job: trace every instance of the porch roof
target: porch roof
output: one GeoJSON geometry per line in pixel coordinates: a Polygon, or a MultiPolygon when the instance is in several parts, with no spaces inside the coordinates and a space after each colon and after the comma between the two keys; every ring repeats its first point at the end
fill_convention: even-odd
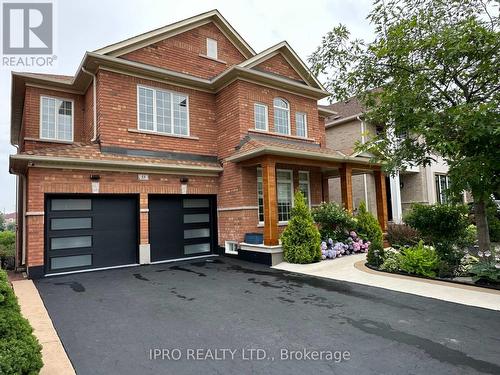
{"type": "Polygon", "coordinates": [[[316,161],[320,165],[324,166],[330,164],[331,167],[335,167],[345,163],[356,165],[361,169],[380,169],[380,163],[373,162],[370,157],[364,154],[355,155],[347,155],[340,151],[322,147],[318,144],[314,144],[303,142],[285,142],[257,139],[252,137],[248,137],[235,153],[224,160],[237,163],[269,155],[280,157],[285,157],[299,159],[305,159],[309,161],[316,161]]]}

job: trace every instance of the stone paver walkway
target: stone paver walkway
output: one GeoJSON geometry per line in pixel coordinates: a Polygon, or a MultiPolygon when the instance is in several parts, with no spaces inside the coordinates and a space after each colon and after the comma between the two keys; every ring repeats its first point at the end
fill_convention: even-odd
{"type": "Polygon", "coordinates": [[[370,269],[364,266],[366,254],[358,254],[331,260],[327,260],[317,263],[302,265],[283,262],[273,267],[282,270],[338,280],[345,281],[387,289],[461,304],[500,311],[500,291],[472,286],[456,284],[434,280],[426,280],[408,276],[384,273],[370,269]]]}

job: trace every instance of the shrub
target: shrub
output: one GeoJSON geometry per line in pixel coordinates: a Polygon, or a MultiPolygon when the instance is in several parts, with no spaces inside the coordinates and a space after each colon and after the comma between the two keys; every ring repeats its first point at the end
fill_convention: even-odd
{"type": "Polygon", "coordinates": [[[487,284],[500,284],[500,270],[497,265],[490,263],[482,262],[478,262],[471,267],[470,272],[472,276],[474,282],[478,283],[487,284]]]}
{"type": "Polygon", "coordinates": [[[340,205],[334,202],[327,203],[323,202],[320,206],[314,209],[312,213],[314,220],[319,226],[321,238],[326,239],[330,238],[334,241],[340,241],[344,240],[349,231],[355,228],[355,222],[351,214],[340,205]]]}
{"type": "Polygon", "coordinates": [[[417,230],[405,224],[389,224],[387,232],[387,239],[393,248],[397,248],[413,246],[417,244],[420,239],[420,235],[417,230]]]}
{"type": "Polygon", "coordinates": [[[384,262],[383,233],[377,219],[367,210],[364,202],[361,202],[356,216],[357,226],[357,232],[360,237],[370,241],[367,257],[367,263],[374,266],[378,266],[384,262]]]}
{"type": "Polygon", "coordinates": [[[439,266],[439,258],[434,250],[430,247],[424,245],[422,240],[416,246],[404,249],[401,253],[401,261],[400,266],[401,270],[411,274],[419,275],[427,277],[435,277],[439,266]]]}
{"type": "Polygon", "coordinates": [[[43,364],[41,354],[41,346],[33,335],[31,326],[28,321],[21,316],[20,309],[15,296],[8,282],[5,271],[0,270],[0,374],[20,374],[33,375],[38,374],[43,364]]]}
{"type": "Polygon", "coordinates": [[[490,240],[493,242],[500,242],[500,215],[497,206],[491,199],[487,206],[486,210],[489,229],[490,240]]]}
{"type": "Polygon", "coordinates": [[[399,252],[395,251],[389,251],[385,253],[385,258],[381,266],[380,265],[380,270],[382,270],[390,272],[397,272],[400,270],[401,264],[401,255],[399,252]]]}
{"type": "Polygon", "coordinates": [[[405,216],[404,221],[419,232],[422,236],[425,242],[433,245],[438,256],[444,262],[441,274],[443,276],[452,275],[459,266],[463,253],[460,248],[463,247],[468,237],[467,228],[469,224],[467,213],[469,211],[465,205],[456,205],[440,204],[432,205],[414,204],[409,213],[405,216]]]}
{"type": "Polygon", "coordinates": [[[281,239],[282,243],[284,260],[291,263],[298,263],[302,264],[315,262],[321,260],[321,252],[320,245],[321,239],[320,234],[314,222],[308,207],[307,206],[302,192],[296,191],[294,199],[294,206],[291,212],[291,217],[287,227],[282,234],[281,239]]]}
{"type": "Polygon", "coordinates": [[[15,248],[15,233],[10,231],[4,231],[0,233],[0,268],[8,268],[5,266],[14,264],[15,248]]]}

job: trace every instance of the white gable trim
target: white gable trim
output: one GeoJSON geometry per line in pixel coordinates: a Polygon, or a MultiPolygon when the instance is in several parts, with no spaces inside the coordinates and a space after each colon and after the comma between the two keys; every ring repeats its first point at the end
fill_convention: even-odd
{"type": "Polygon", "coordinates": [[[246,58],[254,56],[255,52],[250,46],[237,32],[222,16],[216,9],[190,18],[135,36],[99,49],[93,52],[99,54],[103,54],[118,57],[122,55],[155,43],[203,25],[213,22],[218,28],[235,46],[242,54],[246,58]]]}

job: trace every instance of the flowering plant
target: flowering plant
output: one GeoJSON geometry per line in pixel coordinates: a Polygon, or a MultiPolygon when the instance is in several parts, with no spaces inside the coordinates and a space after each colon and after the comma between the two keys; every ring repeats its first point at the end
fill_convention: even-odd
{"type": "Polygon", "coordinates": [[[359,237],[356,232],[350,231],[345,241],[341,242],[340,241],[334,242],[330,237],[327,241],[323,241],[321,244],[322,259],[334,259],[334,258],[357,253],[367,253],[370,245],[370,241],[366,241],[359,237]]]}

